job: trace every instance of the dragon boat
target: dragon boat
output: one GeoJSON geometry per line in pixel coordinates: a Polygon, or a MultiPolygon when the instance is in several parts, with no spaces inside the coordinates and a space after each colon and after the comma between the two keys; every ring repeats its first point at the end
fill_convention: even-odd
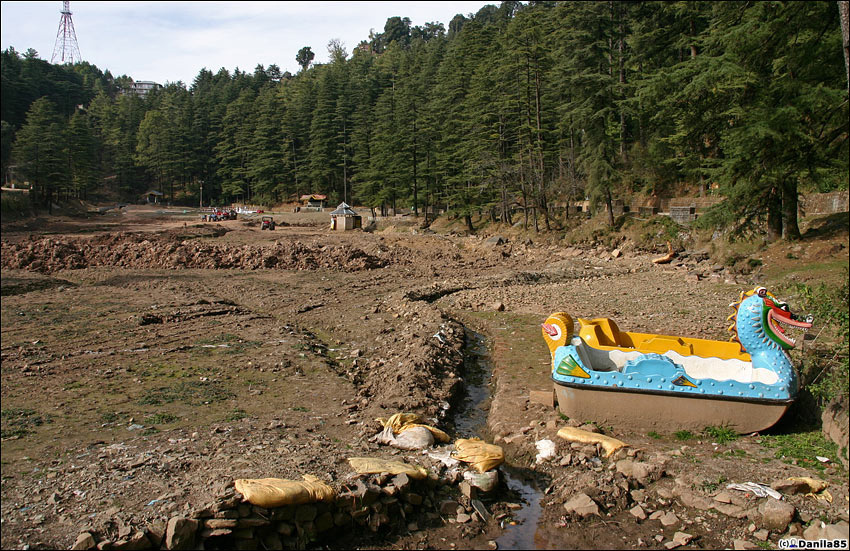
{"type": "Polygon", "coordinates": [[[708,426],[725,426],[743,434],[765,430],[777,422],[796,398],[799,382],[787,351],[797,343],[786,334],[783,325],[807,330],[812,327],[812,316],[802,320],[764,287],[741,293],[739,300],[731,305],[735,311],[730,315],[732,339],[724,341],[621,331],[614,321],[606,318],[579,319],[579,336],[573,336],[573,319],[564,312],[553,314],[542,325],[543,337],[551,352],[553,378],[559,410],[568,417],[648,430],[701,430],[708,426]]]}

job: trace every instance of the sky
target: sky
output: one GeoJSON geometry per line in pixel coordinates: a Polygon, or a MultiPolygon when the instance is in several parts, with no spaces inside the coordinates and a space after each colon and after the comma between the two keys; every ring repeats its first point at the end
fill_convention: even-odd
{"type": "MultiPolygon", "coordinates": [[[[440,21],[445,27],[456,14],[470,15],[489,3],[498,5],[498,0],[480,1],[338,2],[300,1],[183,2],[177,1],[70,1],[72,18],[82,59],[104,71],[109,70],[113,76],[127,75],[138,81],[154,81],[162,84],[181,81],[189,87],[202,68],[216,72],[221,68],[252,72],[258,63],[266,67],[273,64],[294,74],[300,69],[294,58],[301,47],[310,46],[315,55],[314,63],[328,62],[327,44],[335,38],[341,41],[349,55],[359,42],[368,39],[370,30],[381,33],[387,19],[392,16],[409,17],[413,26],[440,21]]],[[[51,61],[61,18],[62,1],[3,1],[0,5],[0,50],[12,47],[21,54],[33,47],[45,61],[51,61]]]]}

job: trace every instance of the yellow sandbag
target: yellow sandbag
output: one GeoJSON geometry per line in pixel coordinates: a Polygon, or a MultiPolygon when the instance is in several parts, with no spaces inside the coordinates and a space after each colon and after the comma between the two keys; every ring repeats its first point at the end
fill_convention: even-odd
{"type": "Polygon", "coordinates": [[[397,413],[392,415],[389,419],[377,418],[376,420],[381,423],[384,427],[391,427],[395,435],[404,431],[416,427],[423,427],[427,429],[433,434],[435,439],[441,442],[446,443],[450,441],[450,437],[443,431],[437,428],[421,423],[422,419],[418,414],[412,413],[397,413]]]}
{"type": "Polygon", "coordinates": [[[601,444],[606,453],[607,458],[617,450],[627,445],[623,442],[617,439],[607,436],[587,431],[572,427],[564,427],[557,432],[558,436],[572,442],[587,443],[593,444],[597,443],[601,444]]]}
{"type": "Polygon", "coordinates": [[[353,457],[348,459],[351,466],[358,474],[378,474],[382,473],[397,474],[405,474],[411,478],[416,479],[423,479],[427,477],[427,472],[424,468],[397,461],[393,461],[376,458],[353,457]]]}
{"type": "Polygon", "coordinates": [[[504,462],[504,453],[501,447],[493,444],[488,444],[477,438],[471,439],[458,439],[455,443],[455,451],[452,455],[453,458],[463,462],[472,464],[472,467],[480,473],[486,472],[498,466],[504,462]]]}
{"type": "Polygon", "coordinates": [[[314,476],[304,475],[304,481],[297,481],[273,478],[255,479],[236,479],[235,484],[236,490],[240,492],[249,503],[265,508],[312,503],[320,501],[330,502],[334,500],[336,496],[334,489],[314,476]]]}
{"type": "Polygon", "coordinates": [[[788,480],[797,483],[801,483],[807,486],[803,489],[803,493],[810,494],[816,494],[828,487],[829,483],[825,481],[808,477],[789,477],[788,480]]]}

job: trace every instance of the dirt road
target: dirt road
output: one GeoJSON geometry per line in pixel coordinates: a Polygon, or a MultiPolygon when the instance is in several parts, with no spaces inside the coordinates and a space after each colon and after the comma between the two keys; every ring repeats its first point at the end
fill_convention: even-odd
{"type": "Polygon", "coordinates": [[[801,434],[792,418],[769,434],[720,441],[710,435],[640,434],[603,426],[603,430],[631,445],[630,460],[648,465],[646,477],[625,473],[591,449],[558,440],[557,429],[594,420],[565,420],[555,410],[529,400],[530,391],[551,389],[548,351],[540,335],[540,323],[550,312],[567,311],[575,317],[611,317],[628,330],[726,339],[728,304],[755,280],[728,272],[704,255],[684,255],[668,266],[653,265],[651,252],[572,248],[556,241],[515,239],[495,245],[479,237],[429,233],[412,226],[369,232],[329,232],[321,215],[279,215],[276,231],[261,231],[256,217],[202,224],[197,213],[129,207],[93,218],[4,225],[2,244],[2,548],[69,548],[80,531],[120,532],[123,527],[162,522],[175,512],[200,506],[235,478],[297,478],[310,473],[336,485],[350,473],[346,458],[357,455],[397,456],[398,451],[368,441],[381,427],[374,419],[408,410],[424,414],[452,434],[455,407],[464,395],[464,341],[471,330],[485,335],[493,393],[483,437],[504,446],[514,479],[528,478],[537,489],[524,497],[504,485],[488,506],[508,513],[488,523],[439,522],[416,532],[397,530],[359,544],[368,548],[487,548],[511,546],[505,534],[526,532],[520,545],[542,548],[671,548],[675,531],[689,535],[688,547],[731,547],[737,539],[762,547],[822,519],[828,524],[848,519],[846,471],[831,461],[776,456],[786,433],[801,434]],[[768,484],[792,476],[814,476],[829,482],[832,501],[789,495],[795,513],[780,529],[765,529],[757,498],[725,490],[728,483],[754,481],[768,484]],[[563,506],[581,492],[598,504],[599,512],[583,519],[563,506]],[[557,441],[556,458],[535,465],[536,441],[557,441]],[[513,526],[532,507],[539,507],[539,527],[513,526]]]}

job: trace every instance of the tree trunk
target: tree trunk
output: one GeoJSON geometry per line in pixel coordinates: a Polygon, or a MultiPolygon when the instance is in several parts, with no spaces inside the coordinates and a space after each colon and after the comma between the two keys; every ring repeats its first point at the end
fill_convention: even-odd
{"type": "Polygon", "coordinates": [[[801,238],[798,222],[798,200],[797,185],[796,181],[793,177],[789,177],[783,182],[781,191],[782,195],[782,238],[787,241],[797,240],[801,238]]]}
{"type": "Polygon", "coordinates": [[[465,222],[470,233],[474,233],[475,230],[472,222],[471,215],[469,214],[465,214],[464,217],[465,222]]]}
{"type": "Polygon", "coordinates": [[[613,203],[611,194],[610,189],[606,189],[606,195],[605,199],[608,212],[608,223],[610,227],[614,227],[613,203]]]}
{"type": "Polygon", "coordinates": [[[843,49],[847,82],[847,89],[850,94],[850,1],[846,0],[839,0],[837,1],[839,12],[839,16],[843,42],[843,49]]]}
{"type": "Polygon", "coordinates": [[[767,216],[767,241],[771,243],[781,239],[783,232],[783,216],[782,209],[781,190],[774,188],[770,192],[770,196],[768,201],[767,216]]]}

